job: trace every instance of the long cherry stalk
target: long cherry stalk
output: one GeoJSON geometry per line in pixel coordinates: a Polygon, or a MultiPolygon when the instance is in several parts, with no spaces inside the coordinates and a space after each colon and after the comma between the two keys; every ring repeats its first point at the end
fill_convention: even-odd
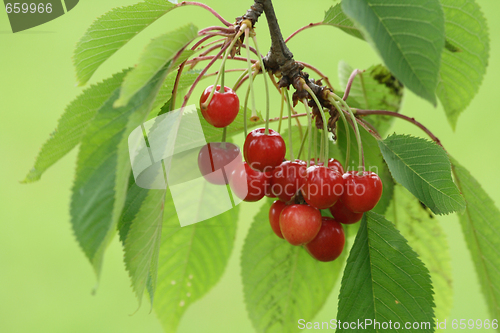
{"type": "Polygon", "coordinates": [[[352,108],[353,112],[358,116],[377,115],[391,116],[405,120],[415,125],[425,132],[434,142],[442,147],[441,141],[425,126],[413,118],[396,112],[384,110],[367,110],[352,108]]]}
{"type": "Polygon", "coordinates": [[[311,23],[301,28],[300,28],[294,32],[288,37],[285,39],[285,43],[289,41],[292,38],[302,31],[303,31],[309,28],[316,26],[322,25],[324,23],[322,22],[318,22],[316,23],[311,23]]]}
{"type": "Polygon", "coordinates": [[[213,9],[207,5],[203,4],[203,3],[187,1],[184,1],[179,4],[176,6],[180,7],[188,5],[198,6],[203,8],[209,11],[210,12],[221,21],[224,25],[229,26],[233,25],[232,24],[226,20],[219,14],[213,9]]]}

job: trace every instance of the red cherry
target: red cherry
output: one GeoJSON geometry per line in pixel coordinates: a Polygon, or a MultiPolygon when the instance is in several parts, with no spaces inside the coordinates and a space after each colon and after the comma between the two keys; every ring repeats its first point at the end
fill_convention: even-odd
{"type": "Polygon", "coordinates": [[[287,205],[283,202],[277,199],[271,206],[269,212],[269,219],[271,227],[274,233],[279,237],[283,239],[284,238],[281,231],[279,223],[279,218],[282,211],[286,206],[287,205]]]}
{"type": "Polygon", "coordinates": [[[335,220],[343,224],[353,224],[361,220],[363,213],[355,213],[351,211],[343,204],[341,200],[338,200],[333,206],[329,208],[329,209],[335,220]]]}
{"type": "Polygon", "coordinates": [[[362,213],[373,209],[380,199],[382,194],[383,186],[379,177],[376,173],[365,171],[360,176],[358,171],[351,171],[344,174],[343,177],[345,181],[344,192],[340,199],[345,206],[346,207],[353,212],[358,213],[362,213]]]}
{"type": "MultiPolygon", "coordinates": [[[[333,158],[330,158],[328,161],[328,168],[336,169],[338,171],[342,174],[344,174],[344,170],[341,163],[337,160],[333,158]]],[[[322,166],[325,164],[322,162],[315,163],[314,159],[312,159],[310,163],[310,166],[319,165],[317,166],[322,166]]]]}
{"type": "Polygon", "coordinates": [[[242,158],[240,150],[237,146],[231,143],[213,142],[202,147],[198,155],[198,164],[200,172],[207,181],[213,184],[220,185],[228,184],[230,175],[237,166],[242,164],[242,158]]]}
{"type": "Polygon", "coordinates": [[[200,106],[201,112],[205,120],[214,127],[222,128],[227,126],[233,122],[239,111],[239,99],[235,92],[230,87],[224,87],[224,93],[219,93],[220,85],[218,85],[208,106],[204,107],[203,103],[207,100],[213,88],[213,84],[205,89],[200,99],[200,106]]]}
{"type": "Polygon", "coordinates": [[[312,241],[305,245],[307,252],[315,259],[325,262],[332,261],[339,257],[343,250],[345,243],[345,236],[342,225],[340,223],[329,217],[322,217],[322,225],[320,230],[317,235],[312,241]]]}
{"type": "Polygon", "coordinates": [[[265,128],[259,128],[250,132],[247,136],[244,145],[243,151],[246,162],[253,168],[262,172],[269,171],[281,164],[285,156],[286,150],[285,142],[279,133],[269,128],[269,134],[265,135],[265,128]]]}
{"type": "Polygon", "coordinates": [[[307,243],[314,239],[321,228],[321,214],[318,209],[308,205],[300,205],[291,205],[284,208],[281,213],[279,219],[280,229],[285,240],[286,240],[293,245],[302,245],[307,243]]]}
{"type": "Polygon", "coordinates": [[[230,187],[237,197],[245,201],[249,202],[253,202],[258,201],[263,198],[265,193],[266,179],[267,178],[265,174],[261,172],[254,170],[248,166],[247,162],[243,162],[243,164],[240,164],[233,172],[230,178],[230,187]]]}
{"type": "Polygon", "coordinates": [[[281,201],[287,202],[291,200],[292,198],[303,185],[306,179],[307,171],[306,164],[304,161],[296,160],[294,161],[285,161],[280,165],[274,169],[273,174],[271,190],[281,201]]]}
{"type": "Polygon", "coordinates": [[[307,169],[307,178],[304,185],[301,190],[305,200],[308,204],[319,209],[326,209],[335,204],[335,203],[343,193],[343,189],[344,181],[341,174],[335,169],[328,168],[323,166],[312,166],[307,169]]]}

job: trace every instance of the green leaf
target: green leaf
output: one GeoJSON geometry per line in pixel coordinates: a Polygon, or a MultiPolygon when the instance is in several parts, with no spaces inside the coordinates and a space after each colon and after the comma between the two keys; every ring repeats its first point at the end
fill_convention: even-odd
{"type": "Polygon", "coordinates": [[[447,155],[443,148],[432,142],[425,139],[404,135],[397,135],[395,134],[382,141],[379,141],[379,145],[384,158],[388,165],[394,179],[405,187],[436,214],[446,214],[458,211],[462,211],[465,207],[465,202],[453,181],[451,177],[451,166],[447,155]]]}
{"type": "Polygon", "coordinates": [[[141,56],[138,64],[126,76],[123,83],[119,99],[115,101],[114,107],[125,106],[131,98],[150,81],[152,77],[166,65],[171,62],[178,53],[182,51],[184,47],[197,37],[197,29],[193,24],[189,24],[174,31],[165,34],[153,40],[145,49],[141,56]]]}
{"type": "MultiPolygon", "coordinates": [[[[383,185],[383,192],[380,200],[373,210],[380,214],[384,214],[392,199],[393,195],[394,182],[391,176],[388,168],[382,156],[377,140],[363,128],[359,126],[365,159],[365,167],[367,171],[371,171],[377,173],[382,181],[383,185]]],[[[354,131],[351,126],[350,131],[350,137],[351,147],[350,152],[351,160],[348,165],[344,165],[346,170],[360,170],[358,160],[358,148],[354,131]]],[[[340,122],[337,126],[338,145],[343,156],[345,156],[347,146],[345,128],[343,124],[340,122]]],[[[340,162],[344,162],[343,158],[340,162]]]]}
{"type": "Polygon", "coordinates": [[[133,98],[127,106],[120,108],[113,108],[113,104],[119,94],[119,87],[97,112],[83,137],[77,161],[77,166],[70,211],[73,229],[77,240],[99,276],[102,264],[103,254],[114,233],[125,202],[125,196],[130,174],[130,162],[128,157],[127,140],[132,127],[140,125],[150,110],[167,73],[167,69],[163,69],[133,98]]]}
{"type": "Polygon", "coordinates": [[[124,77],[129,70],[128,69],[116,74],[100,83],[93,85],[86,89],[74,100],[66,107],[65,111],[59,120],[57,127],[42,147],[38,155],[34,166],[29,172],[23,182],[28,183],[39,180],[44,172],[81,142],[87,128],[91,122],[99,108],[104,104],[116,89],[120,87],[124,77]]]}
{"type": "Polygon", "coordinates": [[[325,12],[325,16],[322,24],[336,27],[349,34],[360,39],[364,40],[364,39],[360,31],[355,27],[353,22],[348,18],[342,10],[341,2],[333,6],[331,6],[329,10],[325,12]]]}
{"type": "Polygon", "coordinates": [[[489,37],[487,24],[479,5],[473,0],[441,0],[445,18],[445,28],[448,47],[443,50],[437,93],[446,113],[449,122],[454,130],[460,114],[469,104],[477,92],[482,82],[488,64],[489,52],[489,37]]]}
{"type": "Polygon", "coordinates": [[[269,224],[268,213],[272,201],[267,200],[256,216],[244,244],[241,260],[243,285],[246,305],[249,316],[257,332],[296,332],[298,318],[313,318],[323,305],[331,291],[339,274],[344,261],[345,255],[335,261],[326,263],[315,260],[301,247],[293,246],[274,234],[269,224]]]}
{"type": "MultiPolygon", "coordinates": [[[[372,212],[366,212],[363,217],[355,242],[351,250],[343,276],[339,299],[337,320],[344,322],[364,322],[366,318],[382,323],[392,321],[392,328],[399,322],[400,328],[392,331],[400,331],[407,322],[430,323],[427,328],[422,326],[417,332],[433,332],[434,324],[433,301],[431,280],[427,269],[394,226],[382,216],[372,212]]],[[[366,325],[362,328],[372,332],[383,332],[387,330],[366,325]]],[[[357,326],[353,329],[338,328],[337,332],[358,332],[357,326]]]]}
{"type": "Polygon", "coordinates": [[[236,223],[238,212],[238,207],[208,220],[184,227],[180,227],[169,191],[167,191],[161,244],[160,249],[157,285],[155,296],[154,308],[163,327],[166,332],[175,332],[182,315],[191,304],[202,297],[215,285],[222,275],[232,250],[236,232],[236,223]]]}
{"type": "MultiPolygon", "coordinates": [[[[143,293],[150,275],[157,276],[156,270],[160,247],[163,219],[165,195],[165,190],[146,190],[147,194],[128,231],[124,246],[124,258],[125,264],[131,278],[133,288],[141,304],[143,293]]],[[[150,292],[152,299],[154,295],[154,288],[150,292]]]]}
{"type": "Polygon", "coordinates": [[[101,64],[114,54],[118,50],[140,32],[165,14],[176,7],[176,5],[166,0],[147,0],[136,4],[128,6],[116,8],[107,13],[95,20],[78,43],[75,49],[73,58],[77,73],[77,78],[80,85],[85,84],[101,64]]]}
{"type": "MultiPolygon", "coordinates": [[[[122,72],[116,74],[100,83],[91,86],[87,89],[66,107],[65,113],[61,116],[56,129],[42,147],[38,155],[34,166],[29,172],[22,183],[29,183],[39,180],[44,172],[80,143],[89,125],[98,111],[103,105],[120,86],[123,82],[123,78],[130,69],[127,69],[122,72]]],[[[177,72],[168,74],[165,84],[160,89],[153,105],[152,109],[157,109],[167,100],[171,98],[172,89],[177,72]]],[[[179,85],[179,90],[184,89],[192,84],[197,76],[196,71],[189,71],[184,73],[181,77],[179,85]]]]}
{"type": "Polygon", "coordinates": [[[435,91],[437,86],[442,50],[445,43],[444,16],[439,0],[394,0],[389,3],[384,0],[343,0],[342,5],[343,11],[358,24],[364,35],[381,56],[385,64],[389,69],[404,85],[417,94],[435,105],[436,101],[435,91]]]}
{"type": "Polygon", "coordinates": [[[491,318],[500,318],[500,256],[499,252],[500,246],[500,212],[492,200],[477,181],[467,170],[458,163],[455,159],[451,158],[452,164],[452,170],[459,188],[465,198],[467,205],[465,212],[462,214],[458,214],[459,220],[477,272],[483,293],[486,298],[491,318]]]}
{"type": "MultiPolygon", "coordinates": [[[[399,112],[401,105],[404,89],[403,85],[393,76],[385,66],[381,65],[375,65],[367,69],[364,73],[355,76],[347,102],[352,107],[361,109],[384,110],[399,112]]],[[[391,126],[394,118],[389,116],[374,116],[366,118],[378,131],[383,137],[391,126]]],[[[342,61],[339,64],[339,80],[341,89],[345,90],[348,81],[353,69],[350,65],[342,61]]]]}
{"type": "MultiPolygon", "coordinates": [[[[153,108],[149,115],[147,121],[174,109],[176,109],[170,105],[172,94],[172,90],[174,86],[176,77],[177,75],[177,71],[174,71],[167,76],[164,86],[168,88],[165,95],[161,100],[167,100],[166,104],[160,105],[156,104],[155,108],[153,108]]],[[[191,86],[199,75],[199,70],[190,70],[188,71],[183,71],[179,80],[176,100],[181,102],[185,94],[185,90],[191,86]]]]}
{"type": "Polygon", "coordinates": [[[132,173],[131,173],[129,178],[127,194],[125,204],[119,221],[117,227],[119,234],[120,240],[124,246],[127,238],[128,232],[132,223],[140,210],[143,203],[147,196],[148,196],[149,190],[140,187],[136,185],[134,177],[132,173]]]}
{"type": "Polygon", "coordinates": [[[394,222],[395,226],[408,241],[408,243],[419,256],[429,271],[431,278],[434,291],[435,310],[436,318],[440,319],[444,318],[448,318],[453,304],[453,295],[451,261],[446,235],[435,218],[425,206],[401,185],[396,185],[393,200],[386,213],[386,218],[394,222]]]}

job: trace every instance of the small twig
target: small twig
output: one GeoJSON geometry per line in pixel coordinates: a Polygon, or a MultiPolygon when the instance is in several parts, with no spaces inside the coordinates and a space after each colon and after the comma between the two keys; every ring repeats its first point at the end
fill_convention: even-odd
{"type": "Polygon", "coordinates": [[[223,24],[227,26],[231,26],[232,24],[226,20],[219,14],[209,6],[202,3],[196,2],[184,1],[177,5],[179,6],[179,7],[188,5],[192,5],[201,7],[209,11],[220,20],[223,24]]]}
{"type": "Polygon", "coordinates": [[[285,43],[286,43],[292,38],[300,32],[312,27],[321,25],[324,23],[322,22],[319,22],[315,23],[311,23],[303,27],[292,33],[289,37],[285,39],[285,43]]]}
{"type": "Polygon", "coordinates": [[[359,74],[361,75],[363,71],[359,70],[360,69],[355,69],[351,74],[348,80],[344,94],[342,99],[345,101],[346,101],[348,97],[354,80],[355,76],[359,74]]]}
{"type": "MultiPolygon", "coordinates": [[[[191,47],[191,50],[195,50],[196,49],[204,42],[208,40],[214,36],[205,36],[202,38],[191,47]]],[[[224,39],[220,39],[216,41],[213,41],[213,42],[206,44],[209,45],[218,42],[223,40],[224,39]]],[[[202,48],[206,47],[206,45],[201,47],[202,48]]]]}
{"type": "Polygon", "coordinates": [[[202,57],[207,55],[211,52],[216,49],[220,49],[224,44],[225,43],[221,43],[214,45],[209,48],[203,52],[202,53],[201,52],[199,56],[202,57]]]}
{"type": "Polygon", "coordinates": [[[234,34],[235,32],[235,31],[234,27],[228,28],[217,26],[210,26],[199,31],[198,33],[201,34],[212,31],[220,31],[224,33],[230,33],[234,34]]]}
{"type": "Polygon", "coordinates": [[[199,36],[217,36],[226,37],[230,37],[234,36],[234,33],[230,33],[216,32],[207,32],[199,34],[199,36]]]}
{"type": "Polygon", "coordinates": [[[355,114],[359,116],[376,115],[384,115],[396,117],[407,121],[415,125],[421,129],[437,144],[444,148],[440,141],[429,129],[419,122],[414,119],[416,118],[406,116],[402,114],[395,112],[384,110],[365,110],[352,108],[355,110],[355,114]]]}

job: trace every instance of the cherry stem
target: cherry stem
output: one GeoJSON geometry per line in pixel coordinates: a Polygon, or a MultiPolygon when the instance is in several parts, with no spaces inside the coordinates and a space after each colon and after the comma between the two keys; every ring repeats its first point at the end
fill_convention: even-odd
{"type": "Polygon", "coordinates": [[[304,105],[308,118],[308,150],[307,167],[311,166],[310,165],[311,156],[312,144],[312,118],[308,104],[307,99],[303,98],[302,102],[304,105]]]}
{"type": "MultiPolygon", "coordinates": [[[[221,69],[220,69],[218,74],[217,75],[221,74],[221,82],[220,86],[219,93],[224,94],[225,92],[225,64],[222,64],[221,69]]],[[[226,50],[226,54],[228,51],[230,50],[226,50]]]]}
{"type": "MultiPolygon", "coordinates": [[[[300,148],[299,150],[297,159],[300,159],[306,139],[308,136],[309,128],[306,128],[305,134],[302,139],[301,142],[300,148]]],[[[305,115],[307,114],[302,114],[305,115]]]]}
{"type": "Polygon", "coordinates": [[[323,110],[323,107],[319,101],[317,97],[312,90],[305,82],[303,79],[301,79],[303,87],[309,94],[312,97],[316,104],[318,108],[322,118],[323,122],[323,135],[325,142],[326,146],[325,144],[324,154],[320,155],[320,160],[321,160],[326,163],[325,161],[328,161],[329,153],[328,140],[329,142],[328,135],[328,126],[326,117],[323,110]]]}
{"type": "MultiPolygon", "coordinates": [[[[281,92],[280,88],[277,83],[273,75],[269,72],[268,71],[269,78],[270,76],[271,81],[278,91],[281,92]]],[[[296,119],[296,122],[298,127],[301,140],[302,140],[303,136],[303,134],[302,125],[298,119],[296,119]]],[[[294,115],[297,114],[297,113],[292,106],[292,112],[294,115]]],[[[288,95],[286,97],[288,100],[288,95]]]]}
{"type": "Polygon", "coordinates": [[[354,80],[355,76],[359,74],[361,78],[363,71],[359,70],[360,69],[355,69],[351,74],[348,80],[344,94],[342,99],[344,100],[342,101],[346,101],[348,97],[354,80]]]}
{"type": "MultiPolygon", "coordinates": [[[[249,40],[250,30],[247,26],[246,24],[242,24],[240,31],[244,30],[246,42],[247,56],[247,64],[249,73],[251,73],[252,72],[252,68],[250,60],[249,40]]],[[[255,71],[255,72],[252,76],[252,80],[250,80],[249,84],[250,88],[252,105],[252,113],[251,118],[255,118],[257,117],[255,101],[255,94],[253,85],[253,81],[256,75],[257,75],[257,71],[255,71]]],[[[266,133],[267,135],[267,130],[266,133]]]]}
{"type": "Polygon", "coordinates": [[[233,86],[233,91],[235,91],[239,88],[240,84],[245,76],[247,76],[248,73],[248,69],[243,69],[244,72],[240,75],[233,86]]]}
{"type": "MultiPolygon", "coordinates": [[[[278,125],[278,129],[277,131],[280,135],[281,131],[281,128],[283,116],[284,107],[285,97],[284,88],[281,88],[281,100],[280,111],[280,115],[278,118],[279,122],[278,125]]],[[[268,120],[271,121],[273,120],[268,120]]],[[[286,118],[288,118],[287,116],[286,118]]]]}
{"type": "Polygon", "coordinates": [[[328,87],[333,91],[335,90],[329,80],[328,76],[327,76],[314,66],[304,62],[298,61],[295,62],[303,65],[303,66],[308,68],[315,72],[319,75],[321,80],[324,80],[327,86],[328,87]]]}
{"type": "MultiPolygon", "coordinates": [[[[235,44],[243,32],[243,31],[240,30],[234,37],[229,46],[229,47],[224,48],[222,49],[226,52],[225,53],[222,60],[220,68],[215,80],[214,87],[211,91],[210,94],[207,99],[202,105],[202,107],[208,107],[214,94],[217,87],[217,84],[221,75],[223,74],[224,70],[225,63],[227,59],[227,58],[235,44]]],[[[224,91],[223,81],[222,80],[221,87],[222,91],[224,91]]],[[[246,27],[245,23],[244,25],[243,23],[242,27],[246,27]]]]}
{"type": "Polygon", "coordinates": [[[349,124],[343,111],[334,98],[330,95],[328,95],[328,99],[332,105],[336,108],[344,124],[346,133],[346,160],[344,165],[346,169],[347,169],[350,163],[350,146],[351,148],[350,140],[350,131],[349,124]]]}
{"type": "MultiPolygon", "coordinates": [[[[227,127],[224,127],[223,130],[222,137],[222,141],[221,139],[222,143],[223,143],[227,142],[226,141],[227,133],[227,127]]],[[[225,147],[224,143],[222,146],[222,148],[226,148],[225,147]]]]}
{"type": "Polygon", "coordinates": [[[330,96],[333,96],[333,98],[342,104],[347,110],[351,118],[355,132],[358,148],[358,164],[361,164],[362,168],[362,170],[360,170],[359,175],[362,175],[365,170],[364,156],[360,133],[357,120],[353,112],[347,103],[341,98],[332,92],[330,92],[330,96]]]}
{"type": "Polygon", "coordinates": [[[204,75],[208,70],[222,54],[227,48],[227,44],[225,45],[217,55],[212,57],[212,59],[209,63],[200,73],[191,86],[190,89],[184,98],[184,103],[183,101],[182,108],[186,106],[189,99],[191,95],[199,81],[203,78],[204,75]]]}
{"type": "Polygon", "coordinates": [[[186,1],[184,1],[177,5],[179,6],[179,7],[187,5],[192,5],[201,7],[209,11],[216,17],[225,25],[227,26],[231,26],[232,24],[226,20],[219,14],[209,6],[202,3],[196,2],[186,1]]]}
{"type": "Polygon", "coordinates": [[[299,29],[291,34],[290,36],[285,39],[285,43],[286,43],[292,38],[300,32],[312,27],[322,25],[323,23],[324,22],[320,22],[316,23],[311,23],[299,29]]]}
{"type": "Polygon", "coordinates": [[[419,122],[414,119],[416,118],[406,116],[402,114],[396,112],[384,110],[371,110],[353,109],[356,115],[360,116],[375,115],[380,115],[396,117],[407,121],[415,125],[425,132],[434,142],[444,148],[440,141],[429,129],[419,122]]]}
{"type": "Polygon", "coordinates": [[[313,134],[313,143],[314,159],[316,166],[317,164],[316,162],[320,159],[323,154],[323,136],[321,136],[320,141],[321,144],[320,149],[320,157],[318,158],[317,152],[317,148],[318,134],[319,130],[315,127],[313,134]]]}
{"type": "MultiPolygon", "coordinates": [[[[247,135],[247,109],[248,101],[251,89],[251,83],[255,78],[256,75],[252,74],[252,76],[249,83],[245,97],[244,108],[244,129],[245,139],[247,135]]],[[[253,115],[252,116],[253,118],[253,115]]]]}
{"type": "Polygon", "coordinates": [[[289,97],[288,89],[284,87],[282,88],[285,93],[288,107],[288,137],[290,153],[290,160],[293,161],[294,159],[293,151],[292,138],[292,124],[291,120],[292,116],[292,108],[289,97]]]}
{"type": "MultiPolygon", "coordinates": [[[[263,77],[264,77],[264,81],[266,92],[266,116],[265,131],[265,135],[268,135],[269,131],[270,108],[270,103],[269,88],[267,78],[268,77],[264,74],[263,77]]],[[[252,39],[254,43],[256,49],[262,72],[263,73],[267,73],[266,72],[265,66],[258,46],[258,45],[255,34],[252,34],[252,39]]],[[[248,44],[247,46],[247,51],[248,49],[248,44]]]]}

